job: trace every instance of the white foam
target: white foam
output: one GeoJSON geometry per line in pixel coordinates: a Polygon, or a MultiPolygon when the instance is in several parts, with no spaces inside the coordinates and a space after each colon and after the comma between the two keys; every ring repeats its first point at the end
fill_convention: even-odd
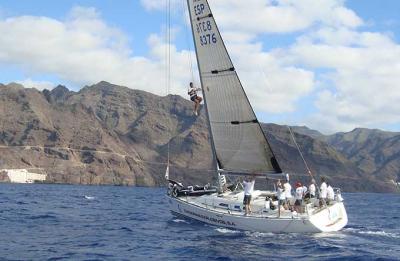
{"type": "Polygon", "coordinates": [[[172,222],[179,223],[184,223],[188,224],[190,223],[185,220],[179,219],[175,219],[171,221],[174,221],[172,222]]]}
{"type": "Polygon", "coordinates": [[[96,198],[93,196],[89,196],[85,195],[84,198],[90,200],[92,200],[96,198]]]}
{"type": "Polygon", "coordinates": [[[371,235],[382,236],[394,238],[400,238],[400,235],[395,233],[393,233],[382,231],[360,231],[357,233],[371,235]]]}
{"type": "Polygon", "coordinates": [[[245,235],[247,236],[254,237],[270,237],[274,235],[273,233],[269,233],[257,232],[245,231],[245,235]]]}
{"type": "Polygon", "coordinates": [[[376,231],[368,230],[365,231],[358,228],[345,228],[345,230],[346,232],[362,234],[367,235],[371,235],[387,237],[396,238],[400,238],[400,234],[398,233],[384,232],[386,231],[380,230],[376,231]]]}
{"type": "Polygon", "coordinates": [[[233,230],[226,228],[216,228],[215,230],[221,233],[226,234],[234,234],[239,233],[241,232],[237,230],[233,230]]]}

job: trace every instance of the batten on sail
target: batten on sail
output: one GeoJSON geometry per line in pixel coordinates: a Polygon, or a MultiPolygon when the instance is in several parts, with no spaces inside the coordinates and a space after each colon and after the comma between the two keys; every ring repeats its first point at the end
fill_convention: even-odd
{"type": "Polygon", "coordinates": [[[225,170],[246,173],[280,173],[281,170],[245,93],[225,46],[212,14],[207,0],[188,0],[188,4],[193,35],[202,85],[214,148],[219,167],[225,170]]]}

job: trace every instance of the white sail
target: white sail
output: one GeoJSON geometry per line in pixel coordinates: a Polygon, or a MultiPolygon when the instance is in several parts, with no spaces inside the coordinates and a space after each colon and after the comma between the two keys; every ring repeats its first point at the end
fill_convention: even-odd
{"type": "Polygon", "coordinates": [[[253,110],[244,91],[220,34],[209,6],[207,0],[188,0],[188,4],[200,75],[210,126],[214,148],[219,167],[227,171],[247,173],[277,173],[281,172],[280,168],[269,145],[253,110]]]}

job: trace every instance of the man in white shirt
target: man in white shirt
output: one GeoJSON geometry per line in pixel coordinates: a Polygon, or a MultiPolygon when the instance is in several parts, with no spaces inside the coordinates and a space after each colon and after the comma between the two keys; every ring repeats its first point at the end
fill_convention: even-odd
{"type": "Polygon", "coordinates": [[[250,200],[251,202],[251,196],[254,189],[255,180],[255,176],[252,176],[249,180],[245,180],[243,181],[244,191],[244,195],[243,204],[245,207],[245,215],[248,215],[250,212],[251,214],[250,200]]]}
{"type": "Polygon", "coordinates": [[[316,194],[316,190],[315,181],[313,178],[311,181],[311,184],[309,186],[309,192],[310,198],[315,198],[316,194]]]}
{"type": "Polygon", "coordinates": [[[286,181],[283,186],[284,188],[284,192],[286,200],[286,206],[287,204],[286,208],[289,209],[290,209],[290,201],[292,198],[291,190],[292,188],[289,182],[289,180],[286,180],[286,181]]]}
{"type": "Polygon", "coordinates": [[[327,191],[327,185],[325,181],[325,178],[323,177],[321,178],[320,195],[319,194],[320,202],[320,206],[326,205],[327,191]]]}
{"type": "Polygon", "coordinates": [[[278,206],[278,215],[280,216],[281,211],[285,210],[286,199],[283,186],[279,179],[277,183],[277,188],[278,206]]]}
{"type": "Polygon", "coordinates": [[[335,194],[334,196],[334,191],[330,184],[328,182],[327,187],[327,203],[330,204],[333,200],[334,202],[335,194]]]}
{"type": "Polygon", "coordinates": [[[301,208],[303,199],[304,191],[302,184],[299,182],[296,183],[295,197],[296,201],[295,202],[295,207],[294,207],[296,212],[298,213],[302,213],[302,209],[301,208]]]}
{"type": "Polygon", "coordinates": [[[305,184],[302,186],[303,192],[303,198],[304,196],[305,195],[306,195],[308,191],[308,189],[306,185],[305,184]]]}

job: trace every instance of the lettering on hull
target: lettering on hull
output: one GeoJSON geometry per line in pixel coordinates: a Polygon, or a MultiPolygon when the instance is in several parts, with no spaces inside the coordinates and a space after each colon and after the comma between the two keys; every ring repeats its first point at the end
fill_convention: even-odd
{"type": "Polygon", "coordinates": [[[220,224],[228,226],[235,227],[236,225],[234,222],[226,221],[225,220],[212,217],[201,214],[185,209],[183,209],[183,212],[191,216],[193,216],[216,224],[220,224]]]}

